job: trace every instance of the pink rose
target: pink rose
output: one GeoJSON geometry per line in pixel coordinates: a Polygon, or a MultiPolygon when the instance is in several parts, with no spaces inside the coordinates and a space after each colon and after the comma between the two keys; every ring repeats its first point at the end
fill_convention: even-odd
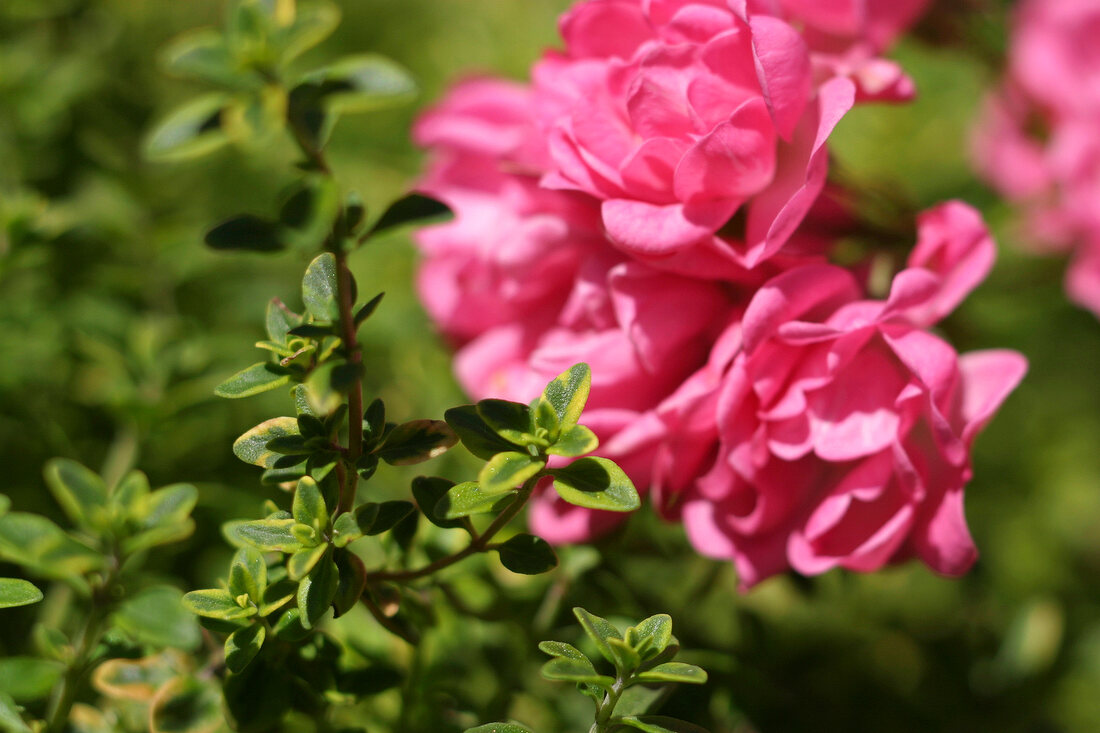
{"type": "Polygon", "coordinates": [[[965,572],[977,556],[963,517],[962,491],[970,476],[969,451],[974,438],[1023,375],[1027,365],[1021,355],[1006,351],[976,352],[959,357],[946,342],[922,329],[960,300],[988,269],[988,238],[975,232],[967,211],[951,203],[922,217],[921,241],[885,302],[864,300],[861,288],[848,271],[829,265],[810,265],[785,272],[761,288],[748,306],[742,324],[742,348],[717,390],[716,413],[719,453],[714,466],[689,493],[682,515],[691,541],[702,554],[733,559],[746,587],[789,568],[815,575],[837,566],[867,572],[915,554],[935,571],[952,576],[965,572]],[[960,236],[954,240],[945,229],[954,221],[960,236]]]}
{"type": "Polygon", "coordinates": [[[454,221],[418,231],[416,240],[425,258],[416,282],[424,305],[445,334],[461,344],[496,326],[521,320],[551,325],[573,285],[582,256],[587,250],[606,248],[600,229],[598,207],[591,200],[573,193],[544,190],[537,185],[545,153],[533,125],[530,90],[510,82],[476,79],[457,84],[440,104],[419,119],[414,129],[415,141],[433,150],[433,162],[418,188],[447,202],[456,213],[454,221]]]}
{"type": "Polygon", "coordinates": [[[548,55],[534,70],[540,117],[547,130],[552,168],[542,182],[553,188],[582,191],[602,201],[602,221],[611,242],[633,258],[661,268],[697,277],[745,280],[745,272],[779,253],[823,187],[827,167],[825,139],[852,103],[852,85],[845,80],[832,80],[814,91],[807,48],[799,33],[783,21],[766,15],[743,16],[722,2],[625,2],[593,0],[576,6],[562,21],[568,55],[548,55]],[[622,26],[630,30],[620,38],[606,30],[622,26]],[[743,223],[733,218],[743,210],[743,223]]]}

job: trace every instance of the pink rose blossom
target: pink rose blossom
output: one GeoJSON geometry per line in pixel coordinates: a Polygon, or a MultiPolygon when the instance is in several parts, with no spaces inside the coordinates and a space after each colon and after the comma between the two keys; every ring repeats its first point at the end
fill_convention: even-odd
{"type": "Polygon", "coordinates": [[[922,330],[965,296],[989,269],[992,243],[976,229],[973,210],[950,203],[922,216],[920,242],[885,302],[864,300],[862,290],[850,272],[830,265],[808,265],[779,275],[759,290],[749,305],[741,325],[742,348],[709,399],[714,400],[719,444],[718,461],[687,495],[682,516],[693,544],[703,554],[734,559],[745,587],[790,568],[804,574],[817,574],[837,566],[867,572],[914,554],[940,574],[957,575],[966,571],[977,556],[963,517],[962,489],[970,477],[969,450],[975,436],[1022,377],[1026,367],[1021,355],[1005,351],[976,352],[959,357],[943,339],[922,330]]]}
{"type": "Polygon", "coordinates": [[[852,85],[846,80],[834,79],[814,90],[807,46],[794,28],[773,16],[738,13],[722,2],[628,2],[594,0],[577,5],[561,22],[568,53],[548,55],[534,70],[540,117],[547,130],[552,168],[542,180],[547,187],[584,192],[600,200],[603,223],[610,241],[631,257],[655,266],[696,277],[744,280],[746,271],[779,253],[823,187],[827,167],[826,138],[853,101],[852,85]],[[727,226],[739,211],[744,211],[744,231],[727,226]],[[611,35],[608,28],[626,29],[611,35]]]}

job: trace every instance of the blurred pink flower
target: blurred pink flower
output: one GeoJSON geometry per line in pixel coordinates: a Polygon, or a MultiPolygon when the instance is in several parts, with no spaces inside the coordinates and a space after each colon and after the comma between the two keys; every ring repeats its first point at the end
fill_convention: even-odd
{"type": "Polygon", "coordinates": [[[1100,48],[1095,41],[1100,33],[1100,0],[1026,0],[1017,7],[1010,44],[1009,73],[1000,90],[987,100],[974,136],[973,151],[978,171],[1007,198],[1024,206],[1029,231],[1037,249],[1072,251],[1072,258],[1065,285],[1071,298],[1100,316],[1100,281],[1095,272],[1100,256],[1100,100],[1100,48]]]}

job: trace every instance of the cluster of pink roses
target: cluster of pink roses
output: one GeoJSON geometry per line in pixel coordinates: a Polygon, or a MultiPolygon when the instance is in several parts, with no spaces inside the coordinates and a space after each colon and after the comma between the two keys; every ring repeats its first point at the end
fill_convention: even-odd
{"type": "MultiPolygon", "coordinates": [[[[490,79],[466,80],[419,120],[414,137],[434,155],[420,188],[452,204],[458,217],[417,235],[424,257],[418,286],[429,313],[458,347],[456,374],[472,396],[529,400],[552,377],[578,361],[590,363],[594,379],[585,421],[601,438],[600,453],[618,461],[664,517],[682,520],[698,552],[735,561],[745,587],[789,568],[811,575],[838,566],[866,572],[914,555],[945,575],[965,572],[976,556],[963,515],[962,490],[970,475],[969,448],[976,434],[1024,374],[1023,357],[1003,350],[959,355],[927,329],[951,311],[989,272],[995,248],[977,212],[953,202],[921,215],[917,245],[885,301],[870,299],[858,275],[826,262],[832,242],[813,222],[822,217],[829,132],[856,101],[909,98],[914,86],[881,52],[923,9],[928,0],[585,0],[564,15],[565,51],[549,53],[535,66],[532,86],[490,79]]],[[[621,515],[574,508],[546,492],[536,498],[530,518],[535,532],[553,542],[582,541],[620,521],[621,515]]]]}
{"type": "Polygon", "coordinates": [[[1073,252],[1065,286],[1071,298],[1100,316],[1100,44],[1100,0],[1024,0],[1016,9],[1014,29],[1010,44],[1009,71],[1000,91],[988,100],[975,137],[975,155],[980,172],[1008,199],[1026,205],[1031,232],[1048,249],[1073,252]]]}

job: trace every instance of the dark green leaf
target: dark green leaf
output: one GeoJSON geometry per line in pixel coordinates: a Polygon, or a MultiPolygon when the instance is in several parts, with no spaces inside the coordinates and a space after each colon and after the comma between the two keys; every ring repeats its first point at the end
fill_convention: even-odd
{"type": "Polygon", "coordinates": [[[505,494],[486,494],[476,482],[465,482],[450,489],[445,496],[441,497],[436,504],[434,510],[437,519],[454,520],[474,514],[488,512],[492,510],[497,504],[507,500],[512,492],[505,494]]]}
{"type": "Polygon", "coordinates": [[[56,458],[47,462],[44,471],[45,480],[54,497],[70,519],[77,525],[90,528],[103,528],[108,520],[107,510],[108,490],[99,476],[82,465],[70,459],[56,458]]]}
{"type": "Polygon", "coordinates": [[[284,238],[290,246],[305,250],[316,250],[330,234],[339,211],[339,190],[337,184],[330,178],[322,176],[314,176],[306,179],[298,184],[280,208],[279,220],[285,228],[284,238]]]}
{"type": "Polygon", "coordinates": [[[574,425],[561,433],[552,446],[547,449],[547,454],[569,457],[581,456],[597,449],[599,444],[597,437],[589,428],[581,425],[574,425]]]}
{"type": "Polygon", "coordinates": [[[521,450],[520,446],[503,439],[482,419],[475,405],[467,405],[448,409],[445,413],[445,420],[458,436],[466,448],[474,455],[484,460],[488,460],[498,453],[521,450]]]}
{"type": "Polygon", "coordinates": [[[437,515],[436,510],[439,503],[454,486],[453,482],[445,478],[420,476],[415,478],[411,485],[413,496],[421,512],[434,524],[443,528],[454,528],[462,526],[462,522],[455,520],[448,520],[437,515]]]}
{"type": "Polygon", "coordinates": [[[359,309],[354,316],[354,322],[357,328],[373,314],[384,297],[385,293],[379,293],[359,309]]]}
{"type": "Polygon", "coordinates": [[[637,510],[640,506],[640,499],[633,484],[627,475],[613,462],[607,459],[598,457],[585,457],[577,460],[565,467],[552,469],[555,489],[562,498],[571,504],[587,508],[621,512],[637,510]]]}
{"type": "Polygon", "coordinates": [[[378,535],[393,528],[403,520],[407,519],[409,515],[414,513],[416,508],[411,502],[403,501],[388,501],[377,504],[377,514],[369,529],[364,533],[370,536],[378,535]]]}
{"type": "Polygon", "coordinates": [[[42,600],[43,596],[42,592],[30,582],[22,579],[8,578],[0,578],[0,609],[29,605],[42,600]]]}
{"type": "Polygon", "coordinates": [[[222,112],[230,98],[222,94],[213,94],[198,98],[172,112],[154,127],[144,142],[143,149],[147,158],[156,161],[177,161],[203,156],[229,143],[229,138],[220,125],[222,112]]]}
{"type": "Polygon", "coordinates": [[[366,586],[367,576],[365,566],[358,556],[349,551],[335,552],[335,559],[338,571],[338,588],[333,602],[334,608],[334,617],[337,618],[346,613],[356,606],[366,586]]]}
{"type": "Polygon", "coordinates": [[[607,620],[589,613],[584,608],[574,607],[573,612],[585,632],[593,642],[602,656],[609,662],[614,663],[616,660],[608,643],[608,639],[621,639],[621,632],[607,620]]]}
{"type": "Polygon", "coordinates": [[[422,462],[441,455],[457,442],[457,437],[452,429],[444,421],[421,419],[400,424],[388,433],[380,446],[374,451],[377,456],[391,465],[410,465],[422,462]]]}
{"type": "Polygon", "coordinates": [[[233,444],[233,453],[244,462],[266,468],[273,468],[280,455],[267,448],[267,444],[273,439],[286,436],[299,434],[297,419],[289,417],[277,417],[266,421],[258,425],[239,437],[233,444]]]}
{"type": "Polygon", "coordinates": [[[637,670],[641,663],[641,657],[624,639],[608,638],[606,642],[615,657],[615,664],[618,669],[624,672],[637,670]]]}
{"type": "Polygon", "coordinates": [[[337,591],[339,580],[339,571],[330,556],[326,556],[313,568],[312,572],[301,581],[297,597],[298,608],[300,612],[302,625],[307,628],[313,628],[329,608],[337,591]]]}
{"type": "Polygon", "coordinates": [[[296,606],[283,613],[273,627],[273,632],[276,637],[282,640],[291,642],[300,640],[304,638],[308,635],[310,630],[304,627],[301,622],[301,612],[296,606]]]}
{"type": "Polygon", "coordinates": [[[671,682],[693,684],[704,684],[707,680],[707,673],[702,668],[689,664],[674,662],[668,662],[656,666],[638,675],[638,680],[644,682],[671,682]]]}
{"type": "Polygon", "coordinates": [[[537,475],[545,466],[545,460],[533,458],[530,454],[515,452],[498,453],[484,465],[479,474],[478,481],[483,492],[488,494],[499,493],[510,491],[537,475]]]}
{"type": "Polygon", "coordinates": [[[531,420],[528,407],[520,403],[497,399],[480,400],[476,405],[478,414],[492,430],[505,440],[522,445],[525,443],[530,430],[531,420]]]}
{"type": "Polygon", "coordinates": [[[183,594],[176,588],[169,586],[155,586],[145,589],[123,602],[112,618],[114,625],[131,636],[139,643],[159,648],[169,647],[190,651],[196,650],[201,643],[201,634],[194,616],[189,613],[182,603],[183,594]]]}
{"type": "Polygon", "coordinates": [[[282,239],[278,225],[263,218],[247,214],[232,217],[216,225],[205,234],[204,241],[207,246],[216,250],[235,250],[261,252],[273,252],[282,250],[286,246],[282,239]]]}
{"type": "Polygon", "coordinates": [[[668,646],[672,639],[672,621],[670,616],[666,614],[660,614],[649,617],[640,622],[633,628],[641,638],[649,640],[649,653],[642,653],[647,658],[660,653],[668,646]]]}
{"type": "Polygon", "coordinates": [[[518,534],[497,547],[502,564],[509,570],[519,574],[534,575],[549,571],[558,565],[558,559],[553,549],[544,539],[528,534],[518,534]]]}
{"type": "Polygon", "coordinates": [[[221,711],[221,698],[216,688],[208,684],[204,684],[192,678],[182,676],[171,680],[161,687],[149,708],[149,733],[207,733],[215,730],[223,724],[223,717],[221,711]]]}
{"type": "Polygon", "coordinates": [[[65,669],[64,665],[58,662],[28,657],[12,656],[0,659],[0,690],[9,695],[17,703],[31,702],[45,698],[51,691],[65,669]]]}
{"type": "Polygon", "coordinates": [[[548,680],[567,681],[590,684],[609,689],[615,682],[613,678],[598,674],[591,662],[586,659],[578,659],[559,657],[546,662],[541,669],[542,676],[548,680]]]}
{"type": "Polygon", "coordinates": [[[370,404],[365,411],[363,416],[364,424],[364,436],[368,439],[380,437],[383,431],[385,424],[385,408],[382,400],[376,398],[370,404]]]}
{"type": "Polygon", "coordinates": [[[571,367],[549,383],[544,391],[543,396],[553,407],[559,419],[560,429],[565,430],[577,424],[589,394],[591,379],[591,372],[588,364],[580,363],[571,367]]]}
{"type": "Polygon", "coordinates": [[[620,718],[613,718],[612,722],[632,727],[647,733],[709,733],[705,729],[690,723],[676,719],[663,716],[627,716],[620,718]]]}
{"type": "Polygon", "coordinates": [[[408,224],[423,225],[444,221],[453,217],[453,213],[447,205],[439,201],[419,193],[411,193],[391,204],[369,231],[369,236],[374,236],[389,229],[408,224]]]}
{"type": "Polygon", "coordinates": [[[4,516],[9,510],[11,505],[11,499],[5,495],[0,494],[0,517],[4,516]]]}
{"type": "Polygon", "coordinates": [[[320,341],[329,336],[334,336],[338,333],[335,325],[320,325],[312,323],[308,323],[295,326],[288,331],[289,335],[320,341]]]}
{"type": "Polygon", "coordinates": [[[225,643],[225,664],[231,672],[239,673],[253,660],[260,650],[264,642],[266,635],[264,626],[259,623],[253,623],[234,632],[228,637],[225,643]]]}
{"type": "Polygon", "coordinates": [[[374,695],[397,686],[403,681],[404,676],[399,669],[374,662],[370,667],[363,669],[355,669],[340,673],[337,679],[337,689],[342,692],[360,697],[374,695]]]}
{"type": "Polygon", "coordinates": [[[313,260],[307,268],[302,284],[302,297],[308,312],[316,319],[327,322],[335,322],[339,320],[338,288],[337,281],[337,267],[335,257],[332,253],[326,252],[313,260]]]}

